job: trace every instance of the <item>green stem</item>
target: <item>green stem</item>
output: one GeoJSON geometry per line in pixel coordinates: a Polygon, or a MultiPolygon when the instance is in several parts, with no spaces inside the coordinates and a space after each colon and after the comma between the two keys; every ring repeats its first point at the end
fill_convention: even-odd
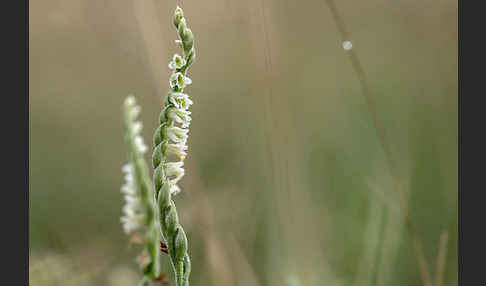
{"type": "MultiPolygon", "coordinates": [[[[174,201],[172,199],[172,190],[178,190],[175,182],[183,175],[181,168],[183,159],[185,155],[184,149],[178,150],[176,146],[185,145],[185,140],[176,142],[180,145],[170,145],[169,140],[175,141],[174,137],[176,130],[185,130],[185,138],[187,138],[187,129],[184,129],[189,123],[190,118],[185,108],[181,109],[181,105],[177,101],[177,94],[183,92],[183,88],[185,84],[185,77],[188,68],[194,60],[195,56],[193,44],[192,32],[188,29],[181,9],[178,6],[174,14],[174,24],[176,27],[183,47],[185,64],[178,69],[174,70],[173,77],[179,71],[184,77],[182,86],[177,79],[176,84],[171,82],[172,88],[165,100],[165,106],[159,118],[159,125],[154,135],[154,147],[152,157],[152,163],[154,170],[153,180],[155,197],[157,204],[160,223],[160,231],[168,246],[169,256],[174,270],[177,286],[189,286],[190,260],[187,252],[188,244],[186,236],[180,224],[174,201]],[[166,162],[170,146],[172,151],[181,156],[181,162],[166,162]],[[180,127],[176,127],[172,116],[178,116],[185,123],[180,127]],[[170,175],[176,175],[177,180],[169,180],[170,175]],[[169,132],[173,132],[173,136],[169,136],[169,132]]],[[[190,104],[185,100],[186,107],[190,104]]]]}

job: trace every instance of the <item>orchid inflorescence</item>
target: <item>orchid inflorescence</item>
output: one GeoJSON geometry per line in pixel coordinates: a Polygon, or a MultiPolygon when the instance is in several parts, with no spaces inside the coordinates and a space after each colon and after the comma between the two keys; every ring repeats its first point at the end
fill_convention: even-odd
{"type": "Polygon", "coordinates": [[[177,286],[189,286],[190,260],[187,250],[188,245],[185,233],[179,222],[177,211],[172,197],[179,193],[181,189],[177,184],[184,175],[184,160],[187,155],[187,142],[189,127],[191,120],[189,108],[193,103],[188,95],[184,93],[184,88],[193,82],[186,75],[188,68],[195,59],[195,54],[192,31],[188,27],[181,8],[177,7],[174,14],[174,21],[179,37],[178,44],[183,48],[183,56],[175,54],[168,66],[173,71],[168,81],[171,89],[165,99],[164,106],[159,118],[159,126],[154,135],[154,148],[152,158],[154,170],[155,197],[158,203],[160,219],[160,224],[163,236],[167,244],[167,248],[175,273],[177,286]],[[179,161],[169,162],[167,158],[175,158],[179,161]]]}
{"type": "Polygon", "coordinates": [[[143,285],[160,276],[160,254],[158,246],[161,236],[159,230],[156,208],[153,195],[153,185],[150,179],[148,167],[143,157],[148,149],[141,136],[142,124],[138,119],[141,109],[136,103],[135,99],[132,95],[126,98],[123,107],[123,111],[125,135],[125,140],[128,147],[129,161],[121,168],[125,175],[125,183],[121,186],[121,191],[125,196],[125,204],[122,210],[123,214],[121,221],[124,231],[131,236],[130,242],[144,244],[144,249],[137,259],[141,269],[144,274],[143,285]]]}
{"type": "Polygon", "coordinates": [[[126,183],[121,188],[125,196],[125,204],[121,221],[124,229],[127,234],[141,238],[146,247],[138,259],[145,276],[140,285],[149,285],[154,281],[160,280],[160,250],[168,254],[175,272],[176,286],[188,286],[191,266],[189,256],[187,251],[188,247],[187,237],[179,221],[173,197],[181,191],[178,183],[184,175],[184,160],[187,155],[187,140],[191,118],[189,108],[193,103],[183,89],[193,81],[186,75],[189,67],[195,60],[195,54],[192,31],[188,27],[181,8],[177,7],[174,14],[173,22],[177,30],[179,38],[176,42],[183,50],[182,55],[175,54],[168,65],[172,72],[169,81],[170,90],[164,101],[164,107],[160,115],[158,125],[154,135],[154,146],[152,156],[152,163],[154,170],[152,184],[143,155],[148,150],[140,134],[143,125],[137,119],[140,113],[140,107],[135,104],[135,98],[131,96],[126,99],[124,105],[124,124],[127,144],[129,148],[129,161],[123,168],[126,183]],[[159,243],[163,247],[159,250],[159,243]]]}

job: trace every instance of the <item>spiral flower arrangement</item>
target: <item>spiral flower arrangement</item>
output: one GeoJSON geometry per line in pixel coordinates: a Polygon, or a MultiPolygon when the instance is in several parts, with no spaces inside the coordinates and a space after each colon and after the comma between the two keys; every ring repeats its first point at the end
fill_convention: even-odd
{"type": "Polygon", "coordinates": [[[175,41],[183,50],[182,56],[175,54],[169,64],[172,73],[169,79],[170,91],[166,97],[154,137],[154,146],[152,156],[152,162],[154,170],[152,183],[143,156],[147,149],[140,134],[143,125],[138,119],[140,112],[140,107],[136,105],[135,99],[132,95],[126,99],[123,106],[123,113],[126,145],[128,145],[129,161],[122,169],[125,175],[125,184],[120,188],[125,197],[125,203],[121,220],[125,232],[132,237],[132,242],[138,242],[145,245],[143,252],[138,258],[144,277],[139,285],[149,285],[153,282],[162,280],[165,276],[160,274],[160,251],[168,254],[175,273],[176,286],[188,286],[191,267],[190,259],[187,251],[188,247],[187,237],[179,221],[173,197],[180,192],[180,188],[177,184],[184,175],[183,167],[187,149],[188,128],[191,120],[189,108],[193,103],[188,95],[184,93],[184,88],[192,82],[186,75],[189,67],[195,59],[195,54],[192,31],[188,27],[181,8],[177,7],[174,13],[173,23],[177,29],[179,39],[175,41]]]}
{"type": "Polygon", "coordinates": [[[169,64],[172,73],[169,80],[170,91],[165,99],[164,106],[159,118],[159,125],[154,134],[154,146],[152,160],[154,171],[155,199],[158,203],[161,231],[167,246],[167,250],[175,272],[176,286],[188,286],[191,267],[189,256],[187,252],[188,244],[185,232],[179,222],[177,211],[172,197],[180,192],[180,188],[177,184],[184,175],[183,165],[186,156],[188,132],[191,119],[189,108],[193,103],[187,94],[183,92],[185,87],[193,82],[186,75],[188,69],[195,59],[194,41],[192,32],[188,27],[181,8],[177,7],[174,14],[173,22],[177,30],[179,38],[176,42],[183,50],[183,56],[175,54],[169,64]],[[167,161],[173,158],[178,161],[167,161]]]}
{"type": "Polygon", "coordinates": [[[152,183],[150,179],[148,167],[143,157],[148,148],[144,143],[140,133],[142,129],[142,124],[138,119],[140,112],[140,107],[137,105],[133,96],[128,96],[123,105],[123,112],[125,135],[125,140],[128,147],[128,163],[123,166],[122,170],[125,175],[125,182],[120,191],[125,195],[125,204],[122,210],[123,214],[121,221],[124,230],[126,234],[131,236],[131,242],[143,244],[144,248],[142,252],[138,257],[138,261],[141,269],[144,275],[141,285],[147,285],[151,281],[160,277],[160,256],[159,247],[160,235],[158,219],[153,197],[153,190],[152,183]]]}

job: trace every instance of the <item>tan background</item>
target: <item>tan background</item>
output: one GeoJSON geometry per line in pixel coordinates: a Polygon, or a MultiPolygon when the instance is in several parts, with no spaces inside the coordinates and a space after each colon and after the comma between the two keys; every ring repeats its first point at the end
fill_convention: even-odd
{"type": "MultiPolygon", "coordinates": [[[[186,174],[181,184],[183,191],[176,199],[181,219],[189,239],[189,251],[193,262],[192,285],[420,285],[419,269],[397,192],[358,80],[325,1],[227,0],[207,1],[47,0],[30,2],[30,277],[31,285],[135,285],[140,277],[134,259],[139,250],[129,247],[119,221],[123,199],[118,187],[122,184],[121,166],[126,159],[121,123],[121,103],[128,94],[134,94],[141,105],[145,139],[149,146],[168,83],[168,62],[175,50],[176,35],[171,18],[175,5],[181,4],[196,39],[197,60],[189,72],[194,83],[186,90],[194,100],[186,174]]],[[[364,68],[377,104],[377,113],[384,121],[393,156],[398,165],[398,177],[407,193],[407,206],[421,240],[430,270],[435,276],[440,233],[448,233],[444,285],[457,285],[457,3],[453,1],[362,1],[342,0],[335,3],[350,33],[354,48],[364,68]]]]}

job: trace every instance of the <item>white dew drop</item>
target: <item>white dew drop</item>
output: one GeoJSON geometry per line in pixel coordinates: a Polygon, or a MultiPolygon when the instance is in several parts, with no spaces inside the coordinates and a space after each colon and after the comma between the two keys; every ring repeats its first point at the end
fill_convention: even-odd
{"type": "Polygon", "coordinates": [[[351,42],[352,41],[344,41],[343,44],[343,49],[347,51],[351,50],[353,46],[351,42]]]}

